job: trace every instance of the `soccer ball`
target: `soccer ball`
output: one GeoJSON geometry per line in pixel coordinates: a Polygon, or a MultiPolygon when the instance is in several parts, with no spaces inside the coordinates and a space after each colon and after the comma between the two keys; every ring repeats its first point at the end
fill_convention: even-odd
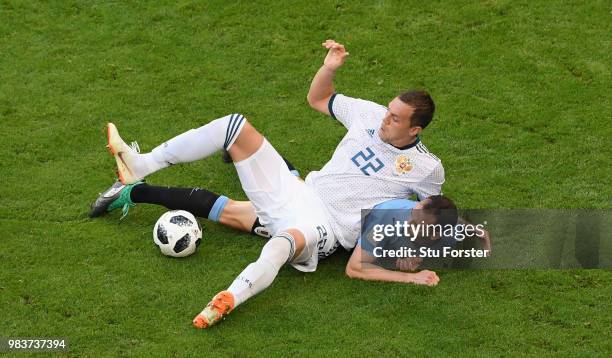
{"type": "Polygon", "coordinates": [[[199,245],[202,237],[202,230],[199,224],[193,215],[189,212],[182,210],[173,210],[165,213],[159,218],[154,227],[153,232],[154,242],[163,254],[172,257],[183,257],[188,256],[194,253],[199,245]]]}

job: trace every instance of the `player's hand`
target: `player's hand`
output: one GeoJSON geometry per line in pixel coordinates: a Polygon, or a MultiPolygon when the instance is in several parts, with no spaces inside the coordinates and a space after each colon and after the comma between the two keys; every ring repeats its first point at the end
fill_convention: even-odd
{"type": "Polygon", "coordinates": [[[412,271],[416,270],[421,263],[422,263],[423,259],[419,257],[405,257],[407,258],[403,258],[397,259],[396,264],[397,268],[402,271],[412,271]]]}
{"type": "Polygon", "coordinates": [[[343,45],[334,41],[335,40],[328,39],[321,45],[329,50],[324,61],[324,66],[334,71],[338,69],[341,65],[342,66],[346,58],[349,54],[343,45]]]}
{"type": "Polygon", "coordinates": [[[432,271],[427,270],[423,270],[419,272],[414,274],[411,274],[411,278],[410,282],[415,284],[432,286],[436,286],[440,280],[436,273],[432,271]]]}

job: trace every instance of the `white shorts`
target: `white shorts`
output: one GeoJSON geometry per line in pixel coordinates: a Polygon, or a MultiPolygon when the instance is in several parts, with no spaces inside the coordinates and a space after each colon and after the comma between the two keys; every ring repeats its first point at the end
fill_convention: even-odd
{"type": "Polygon", "coordinates": [[[262,225],[270,229],[272,236],[289,229],[298,229],[304,236],[306,240],[305,253],[300,255],[299,263],[295,258],[290,264],[300,271],[311,272],[316,270],[319,258],[327,257],[337,249],[339,245],[329,225],[327,212],[324,205],[316,193],[307,185],[291,173],[283,159],[264,137],[263,145],[250,157],[235,164],[243,189],[254,207],[262,225]]]}

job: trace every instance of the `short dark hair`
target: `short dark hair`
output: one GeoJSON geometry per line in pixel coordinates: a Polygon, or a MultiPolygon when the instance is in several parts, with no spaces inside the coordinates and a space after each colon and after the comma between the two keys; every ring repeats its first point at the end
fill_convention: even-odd
{"type": "Polygon", "coordinates": [[[432,121],[435,110],[435,103],[427,91],[407,91],[397,96],[401,101],[411,106],[415,110],[410,118],[411,122],[410,127],[419,126],[424,129],[426,128],[428,124],[432,121]]]}
{"type": "Polygon", "coordinates": [[[422,209],[424,213],[435,215],[437,219],[437,224],[444,226],[448,224],[452,225],[456,225],[458,220],[458,213],[457,208],[452,200],[442,195],[433,195],[424,200],[422,209]]]}

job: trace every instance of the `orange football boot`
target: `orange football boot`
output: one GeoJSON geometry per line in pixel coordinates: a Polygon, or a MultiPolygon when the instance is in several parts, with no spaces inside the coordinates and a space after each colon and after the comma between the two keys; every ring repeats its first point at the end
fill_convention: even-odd
{"type": "Polygon", "coordinates": [[[193,323],[194,327],[201,329],[207,328],[217,323],[232,311],[234,307],[234,301],[235,302],[233,294],[228,291],[221,291],[211,300],[203,311],[194,318],[193,323]]]}

